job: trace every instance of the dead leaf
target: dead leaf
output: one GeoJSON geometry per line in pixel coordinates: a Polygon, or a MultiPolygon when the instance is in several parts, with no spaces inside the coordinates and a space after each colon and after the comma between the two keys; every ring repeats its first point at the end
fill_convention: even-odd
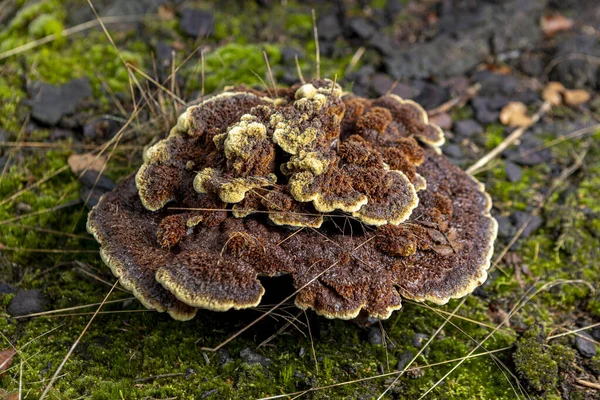
{"type": "Polygon", "coordinates": [[[545,87],[542,93],[542,99],[548,102],[554,106],[560,106],[562,103],[562,97],[564,90],[565,92],[565,87],[559,82],[549,82],[545,87]]]}
{"type": "Polygon", "coordinates": [[[504,322],[504,326],[509,327],[510,327],[510,321],[508,317],[508,313],[505,311],[497,307],[497,306],[493,304],[489,304],[488,309],[488,315],[493,322],[498,325],[504,322]]]}
{"type": "Polygon", "coordinates": [[[528,111],[526,105],[520,102],[511,102],[502,108],[500,115],[500,120],[502,124],[512,127],[526,127],[532,124],[533,122],[532,118],[528,115],[528,111]]]}
{"type": "Polygon", "coordinates": [[[14,355],[16,354],[16,350],[11,348],[4,350],[0,351],[0,371],[1,372],[3,377],[4,370],[5,372],[12,364],[14,355]]]}
{"type": "Polygon", "coordinates": [[[175,19],[176,15],[174,7],[166,5],[160,5],[158,9],[158,16],[160,20],[165,21],[169,21],[175,19]]]}
{"type": "Polygon", "coordinates": [[[95,171],[100,173],[106,163],[105,157],[101,156],[97,156],[88,152],[83,154],[73,154],[69,157],[67,161],[69,166],[74,174],[79,174],[86,169],[95,171]]]}
{"type": "Polygon", "coordinates": [[[546,37],[552,37],[559,32],[569,30],[573,27],[573,20],[567,18],[560,14],[553,14],[551,15],[546,15],[542,17],[540,22],[540,26],[546,37]]]}
{"type": "Polygon", "coordinates": [[[8,394],[3,397],[2,396],[2,400],[18,400],[19,398],[19,393],[17,392],[13,392],[8,394]]]}
{"type": "Polygon", "coordinates": [[[585,90],[567,90],[562,94],[564,95],[565,103],[570,106],[577,106],[586,103],[591,97],[590,93],[585,90]]]}

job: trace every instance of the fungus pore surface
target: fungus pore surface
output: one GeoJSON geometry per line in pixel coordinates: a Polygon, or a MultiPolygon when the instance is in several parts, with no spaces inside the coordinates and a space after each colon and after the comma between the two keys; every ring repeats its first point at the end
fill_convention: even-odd
{"type": "Polygon", "coordinates": [[[354,319],[362,309],[372,317],[385,318],[401,306],[401,297],[440,304],[467,294],[485,281],[496,234],[496,223],[489,213],[491,202],[482,184],[452,164],[438,151],[445,138],[441,129],[429,123],[426,112],[417,104],[390,94],[373,100],[342,93],[340,86],[329,80],[317,80],[278,91],[275,98],[256,90],[240,89],[213,96],[183,113],[167,138],[150,147],[137,174],[124,180],[115,190],[105,195],[89,214],[87,228],[100,244],[102,258],[125,287],[133,291],[146,307],[170,313],[175,319],[192,319],[197,308],[221,311],[258,306],[265,291],[257,277],[290,274],[296,290],[295,304],[302,309],[310,308],[329,318],[354,319]]]}

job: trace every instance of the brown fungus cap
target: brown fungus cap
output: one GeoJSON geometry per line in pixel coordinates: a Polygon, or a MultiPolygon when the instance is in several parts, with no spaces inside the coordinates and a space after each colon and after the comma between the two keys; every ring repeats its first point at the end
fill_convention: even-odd
{"type": "Polygon", "coordinates": [[[296,305],[331,318],[353,319],[363,309],[372,317],[385,318],[401,306],[401,297],[441,304],[469,293],[486,279],[496,233],[496,223],[489,213],[491,202],[482,185],[440,155],[438,147],[443,141],[443,131],[428,122],[426,113],[415,103],[391,95],[372,100],[341,94],[341,88],[327,79],[280,90],[275,100],[254,89],[223,93],[187,110],[169,136],[146,151],[145,161],[135,177],[124,180],[113,192],[106,194],[88,216],[88,229],[100,243],[102,257],[120,279],[148,308],[169,312],[176,319],[192,318],[197,307],[220,311],[257,306],[265,292],[257,277],[290,274],[297,290],[296,305]]]}

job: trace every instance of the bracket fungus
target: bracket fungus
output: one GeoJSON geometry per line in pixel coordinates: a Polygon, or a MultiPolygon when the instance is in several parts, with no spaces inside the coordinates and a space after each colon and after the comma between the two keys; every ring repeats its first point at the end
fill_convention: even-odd
{"type": "Polygon", "coordinates": [[[451,163],[438,150],[444,139],[442,130],[429,122],[426,112],[417,104],[390,94],[371,100],[343,93],[339,85],[329,80],[314,80],[309,83],[278,90],[276,99],[261,91],[241,89],[216,95],[184,111],[170,135],[145,151],[144,162],[135,176],[124,180],[114,191],[106,194],[89,214],[87,228],[100,244],[102,258],[124,286],[132,291],[146,307],[167,313],[179,320],[191,319],[198,308],[220,311],[253,307],[260,303],[264,290],[258,278],[289,274],[296,289],[295,305],[303,309],[310,308],[329,318],[351,319],[363,311],[374,317],[384,319],[401,306],[401,297],[440,304],[465,295],[485,281],[498,225],[490,215],[491,201],[482,184],[451,163]]]}

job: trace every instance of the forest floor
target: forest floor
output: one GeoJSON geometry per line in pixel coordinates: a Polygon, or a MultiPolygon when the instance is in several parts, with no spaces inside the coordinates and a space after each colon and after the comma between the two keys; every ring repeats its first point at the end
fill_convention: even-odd
{"type": "Polygon", "coordinates": [[[337,2],[237,1],[91,0],[110,35],[102,30],[87,0],[6,1],[0,2],[0,340],[0,399],[37,399],[48,389],[48,399],[236,399],[267,398],[348,399],[512,399],[517,398],[600,399],[600,184],[600,4],[596,1],[511,0],[341,1],[337,2]],[[442,152],[465,169],[502,143],[515,130],[500,123],[500,112],[510,102],[521,102],[531,116],[544,109],[543,91],[552,80],[582,92],[565,92],[520,138],[474,173],[492,196],[499,233],[489,279],[471,295],[441,307],[407,301],[389,319],[366,326],[347,321],[329,320],[286,304],[216,352],[207,351],[251,323],[279,299],[277,289],[290,283],[281,278],[263,281],[274,294],[255,309],[222,313],[202,311],[190,322],[178,322],[164,314],[147,310],[127,291],[117,286],[107,298],[115,279],[98,255],[98,243],[85,231],[86,213],[102,194],[140,167],[144,147],[164,137],[188,102],[231,85],[263,86],[269,79],[262,51],[266,52],[278,85],[297,82],[296,54],[305,77],[314,76],[316,61],[311,11],[314,7],[318,22],[321,77],[336,78],[345,90],[365,96],[377,97],[389,91],[421,103],[448,136],[442,152]],[[77,154],[103,151],[102,176],[77,173],[77,154]]]}

